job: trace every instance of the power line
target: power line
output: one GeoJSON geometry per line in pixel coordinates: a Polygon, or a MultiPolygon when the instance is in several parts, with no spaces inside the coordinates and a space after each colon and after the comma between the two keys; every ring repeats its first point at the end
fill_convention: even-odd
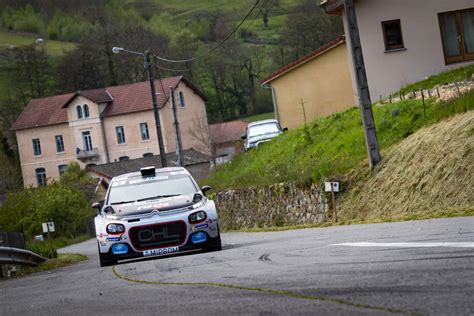
{"type": "Polygon", "coordinates": [[[247,32],[261,14],[262,13],[260,9],[258,12],[257,10],[257,13],[250,22],[251,23],[248,23],[246,27],[241,29],[245,32],[247,32]]]}
{"type": "Polygon", "coordinates": [[[177,69],[169,68],[158,65],[158,62],[156,56],[153,56],[155,60],[155,67],[158,69],[165,70],[163,71],[178,72],[191,72],[192,70],[191,68],[183,69],[177,69]]]}
{"type": "Polygon", "coordinates": [[[169,59],[156,55],[154,55],[155,58],[160,60],[163,61],[171,63],[181,63],[190,62],[201,58],[211,53],[217,49],[225,43],[240,27],[248,18],[250,16],[257,6],[259,4],[260,0],[256,0],[254,4],[247,14],[232,31],[220,42],[215,46],[202,54],[194,57],[192,58],[181,60],[175,60],[169,59]]]}
{"type": "MultiPolygon", "coordinates": [[[[161,109],[165,107],[167,103],[168,99],[168,97],[166,95],[166,91],[165,91],[163,83],[161,74],[158,67],[157,68],[157,73],[161,88],[162,88],[163,94],[165,101],[161,107],[158,108],[161,109]]],[[[157,66],[156,64],[155,62],[155,66],[157,66]]],[[[170,95],[169,97],[171,97],[170,95]]]]}

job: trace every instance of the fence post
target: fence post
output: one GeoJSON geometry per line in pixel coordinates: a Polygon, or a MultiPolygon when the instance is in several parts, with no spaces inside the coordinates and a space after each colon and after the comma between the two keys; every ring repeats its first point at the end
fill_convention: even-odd
{"type": "Polygon", "coordinates": [[[425,102],[425,98],[424,93],[422,88],[421,92],[422,98],[423,107],[424,117],[426,120],[426,109],[425,102]]]}

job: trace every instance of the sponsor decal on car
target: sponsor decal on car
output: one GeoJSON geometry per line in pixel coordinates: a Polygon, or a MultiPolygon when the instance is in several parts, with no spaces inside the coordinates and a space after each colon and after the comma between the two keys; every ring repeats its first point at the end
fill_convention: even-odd
{"type": "Polygon", "coordinates": [[[177,252],[179,252],[179,247],[170,247],[166,248],[162,248],[149,250],[145,250],[143,253],[144,256],[148,256],[161,255],[169,254],[177,252]]]}
{"type": "Polygon", "coordinates": [[[207,235],[203,232],[198,232],[194,234],[193,234],[191,239],[193,244],[201,243],[206,241],[207,239],[207,235]]]}
{"type": "Polygon", "coordinates": [[[128,251],[128,246],[125,244],[114,244],[112,247],[112,253],[115,254],[126,254],[128,251]]]}
{"type": "Polygon", "coordinates": [[[208,227],[208,224],[202,224],[200,225],[192,226],[192,230],[193,232],[199,230],[204,229],[208,227]]]}
{"type": "Polygon", "coordinates": [[[119,237],[112,237],[105,239],[110,242],[111,241],[119,241],[122,239],[119,237]]]}

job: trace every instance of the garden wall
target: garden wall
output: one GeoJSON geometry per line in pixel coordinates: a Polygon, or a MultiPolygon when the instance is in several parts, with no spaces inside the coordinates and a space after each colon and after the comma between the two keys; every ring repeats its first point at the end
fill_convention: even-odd
{"type": "Polygon", "coordinates": [[[234,229],[260,227],[283,226],[289,225],[310,224],[323,222],[327,219],[329,212],[328,202],[325,196],[318,187],[314,183],[310,186],[304,184],[292,183],[282,183],[260,188],[251,188],[218,192],[214,200],[218,209],[220,226],[225,229],[234,229]]]}

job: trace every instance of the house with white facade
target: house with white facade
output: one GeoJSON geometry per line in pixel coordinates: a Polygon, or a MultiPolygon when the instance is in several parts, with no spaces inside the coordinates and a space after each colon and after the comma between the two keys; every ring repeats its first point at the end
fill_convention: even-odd
{"type": "MultiPolygon", "coordinates": [[[[31,100],[11,128],[16,134],[24,185],[35,187],[45,185],[49,179],[56,179],[65,171],[69,163],[77,162],[83,167],[98,165],[159,155],[159,147],[149,81],[95,89],[31,100]]],[[[205,104],[206,98],[201,92],[182,76],[178,76],[155,81],[165,153],[176,153],[177,141],[170,92],[171,88],[175,90],[176,109],[179,125],[183,150],[192,149],[207,156],[211,154],[205,104]],[[199,131],[192,130],[196,121],[201,122],[199,131]]]]}
{"type": "MultiPolygon", "coordinates": [[[[354,4],[370,92],[372,100],[377,100],[380,96],[385,97],[410,83],[417,82],[428,76],[448,70],[452,68],[474,63],[474,0],[354,0],[354,4]]],[[[344,0],[325,0],[320,4],[328,14],[341,15],[343,19],[346,37],[349,38],[347,18],[344,8],[344,0]]],[[[348,57],[354,90],[356,92],[352,53],[349,39],[347,45],[348,57]]],[[[354,100],[358,103],[358,97],[354,100]]]]}

